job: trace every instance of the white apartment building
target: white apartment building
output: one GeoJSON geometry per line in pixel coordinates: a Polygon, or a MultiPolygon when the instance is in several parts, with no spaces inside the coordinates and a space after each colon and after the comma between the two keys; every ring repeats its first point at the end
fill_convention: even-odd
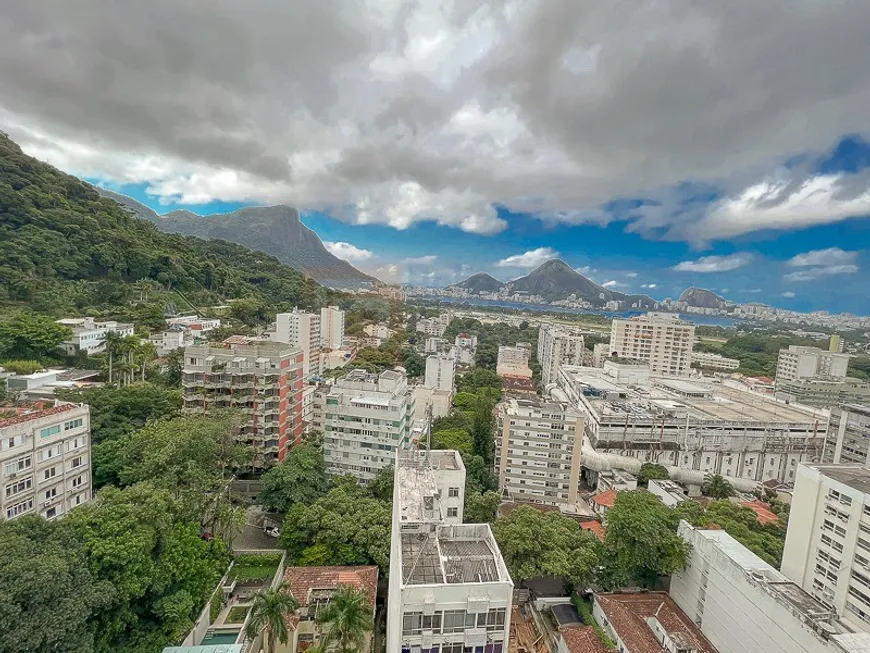
{"type": "Polygon", "coordinates": [[[364,326],[363,331],[367,336],[383,340],[387,340],[394,336],[396,332],[384,324],[372,324],[364,326]]]}
{"type": "Polygon", "coordinates": [[[832,609],[853,630],[870,632],[870,469],[863,465],[800,465],[795,483],[781,568],[782,572],[827,607],[832,609]]]}
{"type": "Polygon", "coordinates": [[[707,530],[693,527],[681,520],[678,533],[691,547],[686,569],[671,576],[670,597],[694,622],[720,653],[833,653],[839,650],[831,637],[845,631],[835,612],[818,601],[784,575],[749,550],[723,530],[707,530]]]}
{"type": "Polygon", "coordinates": [[[855,404],[845,404],[831,408],[826,440],[822,460],[826,464],[862,464],[870,466],[870,406],[855,404]]]}
{"type": "Polygon", "coordinates": [[[455,358],[448,355],[431,355],[426,358],[425,383],[425,387],[436,390],[452,392],[454,388],[455,368],[455,358]]]}
{"type": "Polygon", "coordinates": [[[604,369],[567,366],[560,368],[558,383],[560,388],[585,415],[584,428],[587,443],[598,453],[629,457],[645,462],[674,466],[707,474],[717,474],[762,482],[771,479],[793,483],[799,462],[819,461],[824,444],[827,421],[814,410],[797,405],[786,405],[766,396],[737,389],[720,382],[690,380],[682,378],[653,378],[643,381],[645,366],[624,366],[608,360],[604,369]]]}
{"type": "Polygon", "coordinates": [[[851,356],[847,354],[825,351],[817,347],[792,345],[785,349],[780,350],[777,363],[776,382],[802,379],[819,378],[826,379],[845,378],[847,374],[848,363],[851,356]]]}
{"type": "Polygon", "coordinates": [[[91,317],[84,318],[68,318],[57,320],[56,322],[71,329],[73,336],[60,346],[67,354],[71,355],[78,351],[83,351],[89,355],[98,354],[105,351],[105,339],[107,334],[111,332],[123,337],[134,335],[134,325],[111,320],[103,321],[96,320],[91,317]]]}
{"type": "Polygon", "coordinates": [[[19,408],[14,416],[0,420],[0,483],[4,489],[0,497],[0,521],[12,519],[28,514],[41,516],[47,519],[58,518],[77,506],[90,501],[92,494],[89,406],[58,402],[52,407],[42,408],[36,405],[31,408],[19,408]]]}
{"type": "Polygon", "coordinates": [[[442,653],[461,653],[484,650],[490,653],[508,653],[513,584],[488,524],[463,524],[465,468],[457,451],[427,451],[414,448],[396,453],[391,544],[386,653],[437,649],[442,653]]]}
{"type": "Polygon", "coordinates": [[[583,438],[583,415],[567,403],[512,399],[500,403],[497,408],[499,427],[495,439],[495,464],[499,480],[500,492],[514,501],[525,501],[553,505],[564,504],[573,505],[577,502],[583,438]]]}
{"type": "Polygon", "coordinates": [[[195,332],[205,333],[218,328],[221,326],[221,320],[217,318],[206,318],[195,315],[191,316],[181,316],[167,319],[166,321],[169,326],[178,325],[185,326],[195,332]]]}
{"type": "Polygon", "coordinates": [[[425,339],[424,353],[439,353],[449,350],[448,342],[445,339],[438,337],[429,337],[425,339]]]}
{"type": "Polygon", "coordinates": [[[341,349],[344,336],[345,324],[345,312],[336,306],[328,306],[321,308],[320,321],[320,344],[322,349],[329,350],[334,350],[341,349]]]}
{"type": "Polygon", "coordinates": [[[476,335],[465,333],[461,333],[456,336],[454,343],[456,347],[474,349],[477,347],[478,339],[476,335]]]}
{"type": "Polygon", "coordinates": [[[647,313],[630,319],[616,318],[612,319],[611,336],[609,346],[610,352],[620,358],[640,360],[648,364],[652,373],[657,375],[684,376],[689,374],[694,342],[695,325],[679,320],[675,315],[656,313],[647,313]]]}
{"type": "Polygon", "coordinates": [[[153,334],[149,337],[149,341],[154,347],[156,353],[161,356],[169,353],[177,349],[185,347],[195,343],[195,333],[188,327],[181,325],[173,325],[169,329],[153,334]]]}
{"type": "Polygon", "coordinates": [[[448,311],[432,318],[422,318],[417,321],[416,326],[416,331],[424,333],[428,336],[437,337],[442,337],[445,331],[452,321],[453,317],[453,313],[448,311]]]}
{"type": "Polygon", "coordinates": [[[679,484],[666,479],[659,480],[653,479],[648,482],[648,491],[659,498],[667,507],[673,508],[689,498],[686,490],[679,484]]]}
{"type": "Polygon", "coordinates": [[[519,345],[514,347],[505,345],[499,346],[497,360],[497,374],[500,376],[509,376],[523,378],[532,378],[532,372],[528,364],[530,357],[530,349],[519,345]]]}
{"type": "Polygon", "coordinates": [[[584,336],[578,331],[552,325],[544,325],[540,327],[537,351],[537,359],[541,367],[541,377],[542,385],[545,386],[555,381],[560,365],[582,365],[585,353],[584,336]]]}
{"type": "Polygon", "coordinates": [[[726,357],[719,354],[704,352],[692,352],[691,363],[703,369],[716,370],[737,370],[740,366],[740,360],[726,357]]]}
{"type": "Polygon", "coordinates": [[[598,368],[603,367],[604,361],[608,359],[611,355],[609,343],[596,343],[593,347],[593,359],[592,366],[598,368]]]}
{"type": "Polygon", "coordinates": [[[379,470],[393,463],[396,450],[408,446],[410,442],[415,411],[414,393],[409,389],[404,373],[388,370],[376,375],[358,369],[353,370],[324,390],[315,394],[314,422],[323,424],[324,437],[323,450],[328,473],[332,475],[353,474],[362,484],[371,481],[379,470]],[[317,417],[318,412],[323,416],[322,420],[317,417]]]}
{"type": "Polygon", "coordinates": [[[302,350],[303,356],[303,377],[315,376],[321,374],[321,345],[320,316],[312,313],[306,313],[294,308],[293,312],[276,314],[276,327],[271,339],[277,342],[289,344],[302,350]]]}

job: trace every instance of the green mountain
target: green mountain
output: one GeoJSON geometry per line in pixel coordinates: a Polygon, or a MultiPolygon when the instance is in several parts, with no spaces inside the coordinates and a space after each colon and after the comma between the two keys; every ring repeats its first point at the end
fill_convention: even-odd
{"type": "Polygon", "coordinates": [[[678,301],[683,302],[692,307],[718,309],[722,309],[733,303],[721,296],[709,290],[695,287],[689,287],[680,296],[678,301]]]}
{"type": "Polygon", "coordinates": [[[478,273],[461,282],[448,287],[453,288],[459,288],[473,293],[490,292],[496,292],[505,286],[506,284],[485,273],[478,273]]]}
{"type": "Polygon", "coordinates": [[[98,188],[100,193],[121,203],[137,216],[152,222],[162,231],[233,242],[273,255],[279,260],[323,284],[335,287],[347,287],[372,286],[380,284],[379,280],[358,270],[345,261],[336,257],[326,249],[317,234],[302,223],[296,209],[282,205],[267,207],[246,207],[231,213],[201,216],[186,210],[173,211],[161,216],[146,206],[131,198],[98,188]]]}
{"type": "Polygon", "coordinates": [[[207,306],[242,298],[272,307],[296,305],[314,308],[327,291],[271,256],[231,243],[163,233],[148,221],[137,219],[118,203],[99,194],[93,187],[23,153],[17,144],[0,131],[0,302],[24,302],[39,310],[58,312],[62,310],[122,306],[139,297],[143,285],[165,292],[179,293],[193,305],[207,306]],[[134,291],[134,283],[140,282],[140,291],[134,291]]]}

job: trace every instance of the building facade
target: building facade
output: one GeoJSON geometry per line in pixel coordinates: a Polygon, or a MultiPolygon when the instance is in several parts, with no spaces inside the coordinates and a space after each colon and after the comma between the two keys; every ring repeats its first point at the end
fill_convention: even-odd
{"type": "Polygon", "coordinates": [[[720,653],[834,653],[830,636],[844,631],[834,611],[822,604],[773,567],[754,554],[723,530],[708,530],[695,528],[682,520],[678,533],[691,547],[686,569],[671,576],[670,597],[694,622],[720,653]]]}
{"type": "Polygon", "coordinates": [[[28,408],[16,408],[13,416],[0,420],[0,481],[4,490],[0,496],[0,521],[14,519],[24,515],[39,515],[47,519],[59,518],[75,507],[90,501],[92,496],[90,423],[88,406],[69,403],[57,403],[50,407],[35,406],[28,408]]]}
{"type": "Polygon", "coordinates": [[[555,381],[559,367],[563,365],[583,365],[585,352],[584,338],[582,334],[566,327],[559,327],[551,325],[542,325],[539,330],[539,336],[537,350],[537,359],[541,367],[541,380],[543,387],[555,381]]]}
{"type": "Polygon", "coordinates": [[[792,345],[785,349],[781,349],[778,356],[776,375],[776,382],[803,379],[812,379],[816,378],[827,379],[846,378],[850,355],[826,351],[816,347],[792,345]]]}
{"type": "Polygon", "coordinates": [[[215,347],[195,345],[185,348],[182,378],[184,412],[202,413],[225,408],[234,408],[246,415],[246,420],[241,426],[238,436],[239,443],[251,446],[255,453],[253,464],[254,469],[264,469],[284,459],[287,450],[300,441],[303,430],[303,382],[302,377],[303,355],[299,349],[281,342],[264,342],[255,344],[215,347]]]}
{"type": "Polygon", "coordinates": [[[870,466],[870,406],[858,404],[844,404],[831,409],[825,445],[822,460],[824,464],[864,464],[870,466]]]}
{"type": "Polygon", "coordinates": [[[341,349],[344,337],[345,323],[345,312],[336,306],[328,306],[321,308],[320,321],[320,345],[322,349],[329,350],[334,350],[341,349]]]}
{"type": "Polygon", "coordinates": [[[485,651],[489,653],[508,653],[513,584],[488,524],[463,524],[465,469],[458,451],[430,451],[412,449],[398,452],[396,457],[391,538],[389,593],[387,611],[386,653],[420,652],[461,653],[468,651],[485,651]]]}
{"type": "Polygon", "coordinates": [[[517,346],[511,346],[503,345],[499,346],[497,358],[497,374],[502,377],[506,376],[522,378],[532,378],[532,372],[528,364],[530,357],[530,349],[519,345],[519,342],[517,346]]]}
{"type": "Polygon", "coordinates": [[[134,336],[134,324],[122,323],[111,320],[97,320],[91,317],[84,318],[57,319],[57,323],[72,329],[72,337],[60,346],[68,354],[72,355],[77,351],[82,351],[90,355],[98,354],[105,352],[105,341],[107,333],[115,333],[122,337],[134,336]]]}
{"type": "Polygon", "coordinates": [[[583,418],[581,413],[566,403],[511,399],[500,403],[497,409],[499,425],[495,440],[495,458],[500,490],[503,495],[513,501],[526,501],[552,505],[565,504],[574,505],[577,501],[581,462],[580,454],[583,440],[583,418]]]}
{"type": "Polygon", "coordinates": [[[448,355],[431,355],[426,358],[425,379],[424,386],[431,389],[452,392],[454,388],[455,368],[456,363],[455,358],[448,355]]]}
{"type": "Polygon", "coordinates": [[[828,608],[833,610],[853,630],[870,632],[870,469],[862,465],[800,465],[795,483],[781,568],[783,573],[828,608]]]}
{"type": "Polygon", "coordinates": [[[609,347],[611,355],[615,354],[619,358],[639,360],[648,363],[651,373],[656,375],[677,376],[689,375],[694,343],[694,325],[680,320],[675,316],[668,314],[647,313],[630,319],[614,318],[612,322],[609,347]]]}
{"type": "Polygon", "coordinates": [[[706,352],[693,352],[691,359],[693,365],[702,369],[717,370],[725,371],[738,369],[740,366],[740,361],[736,359],[725,357],[718,354],[706,352]]]}
{"type": "Polygon", "coordinates": [[[352,474],[362,483],[369,483],[380,470],[393,463],[396,450],[408,446],[411,441],[415,411],[414,396],[403,373],[389,369],[377,375],[356,369],[315,394],[315,413],[321,413],[324,435],[323,450],[328,473],[332,475],[352,474]]]}
{"type": "Polygon", "coordinates": [[[302,373],[304,378],[321,374],[321,341],[320,316],[312,313],[306,313],[294,308],[293,312],[276,314],[276,327],[272,338],[275,342],[284,343],[300,349],[303,355],[303,362],[302,373]]]}

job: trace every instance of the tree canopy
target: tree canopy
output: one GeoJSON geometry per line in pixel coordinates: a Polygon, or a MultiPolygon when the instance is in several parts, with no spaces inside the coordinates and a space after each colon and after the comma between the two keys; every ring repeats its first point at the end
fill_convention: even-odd
{"type": "Polygon", "coordinates": [[[257,500],[269,509],[286,512],[296,504],[312,504],[327,493],[329,485],[323,454],[315,444],[303,443],[292,448],[281,463],[265,472],[261,478],[264,487],[257,500]]]}
{"type": "MultiPolygon", "coordinates": [[[[0,360],[24,360],[41,361],[57,349],[59,345],[73,335],[68,327],[56,323],[52,318],[29,311],[22,311],[0,320],[0,360]]],[[[2,215],[2,202],[0,202],[0,215],[2,215]]],[[[0,251],[2,251],[2,238],[0,238],[0,251]]],[[[2,225],[0,225],[0,233],[2,233],[2,225]]]]}

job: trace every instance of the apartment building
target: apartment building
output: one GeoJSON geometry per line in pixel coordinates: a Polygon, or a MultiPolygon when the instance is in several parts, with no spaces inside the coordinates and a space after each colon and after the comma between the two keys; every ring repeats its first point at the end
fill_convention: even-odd
{"type": "Polygon", "coordinates": [[[409,445],[412,435],[415,406],[415,399],[404,374],[391,369],[375,375],[356,368],[315,395],[314,422],[322,422],[324,434],[323,450],[328,473],[332,475],[352,474],[362,483],[369,483],[381,469],[393,463],[396,450],[409,445]],[[322,421],[315,416],[319,412],[323,417],[322,421]]]}
{"type": "Polygon", "coordinates": [[[75,507],[90,501],[92,495],[91,472],[91,452],[89,406],[58,402],[51,404],[40,402],[29,406],[10,408],[11,416],[0,419],[0,483],[3,489],[0,499],[0,521],[14,519],[24,515],[39,515],[47,519],[54,519],[62,516],[75,507]]]}
{"type": "Polygon", "coordinates": [[[247,416],[247,420],[242,424],[238,436],[239,443],[251,446],[255,453],[253,469],[262,470],[284,459],[288,449],[300,441],[303,430],[303,355],[299,348],[280,342],[261,342],[220,347],[195,345],[185,348],[182,378],[184,412],[199,413],[229,408],[237,409],[247,416]]]}
{"type": "Polygon", "coordinates": [[[694,527],[682,520],[678,533],[691,546],[686,569],[671,575],[670,597],[694,622],[719,653],[832,653],[836,650],[832,638],[846,631],[831,608],[822,604],[776,569],[753,553],[723,530],[708,530],[694,527]]]}
{"type": "Polygon", "coordinates": [[[387,653],[437,650],[443,653],[464,653],[468,651],[508,653],[513,584],[488,524],[463,524],[465,468],[457,451],[428,451],[415,449],[399,451],[396,456],[392,523],[386,645],[387,653]]]}
{"type": "Polygon", "coordinates": [[[583,440],[583,415],[568,403],[512,399],[500,403],[497,408],[499,427],[495,440],[496,446],[495,459],[500,491],[514,501],[525,501],[552,505],[576,503],[581,464],[580,454],[583,440]]]}
{"type": "Polygon", "coordinates": [[[337,350],[342,348],[342,343],[344,338],[345,324],[345,312],[336,306],[329,306],[321,308],[320,319],[320,345],[323,350],[337,350]]]}
{"type": "Polygon", "coordinates": [[[68,318],[57,320],[56,322],[71,329],[73,334],[70,339],[61,344],[61,348],[69,355],[73,355],[78,351],[82,351],[89,355],[99,354],[105,351],[105,338],[108,333],[115,333],[122,337],[134,335],[134,325],[110,320],[101,321],[91,317],[83,318],[68,318]]]}
{"type": "Polygon", "coordinates": [[[364,327],[363,331],[367,336],[384,340],[388,340],[395,335],[396,331],[390,328],[385,324],[371,324],[364,327]]]}
{"type": "Polygon", "coordinates": [[[870,632],[870,469],[863,465],[800,465],[795,483],[781,569],[783,573],[828,608],[834,610],[840,619],[854,631],[870,632]]]}
{"type": "Polygon", "coordinates": [[[475,365],[475,359],[478,339],[476,335],[472,335],[467,333],[462,333],[456,336],[453,350],[455,354],[457,364],[471,366],[475,365]]]}
{"type": "Polygon", "coordinates": [[[691,358],[691,363],[696,366],[702,369],[721,371],[737,370],[740,366],[740,360],[726,357],[719,354],[704,352],[693,352],[691,358]]]}
{"type": "Polygon", "coordinates": [[[816,347],[792,345],[785,349],[781,349],[778,356],[776,375],[776,382],[801,379],[827,379],[846,378],[850,355],[826,351],[816,347]]]}
{"type": "Polygon", "coordinates": [[[180,316],[172,318],[166,320],[168,326],[179,325],[189,328],[191,331],[203,334],[221,327],[221,320],[217,318],[207,318],[196,315],[190,316],[180,316]]]}
{"type": "Polygon", "coordinates": [[[447,328],[453,320],[453,313],[448,311],[432,318],[422,318],[417,321],[416,326],[416,331],[421,332],[431,337],[442,337],[447,328]]]}
{"type": "Polygon", "coordinates": [[[510,377],[530,379],[532,376],[532,372],[528,364],[530,357],[530,348],[522,346],[518,343],[516,347],[503,345],[499,346],[497,358],[497,374],[502,377],[510,377]]]}
{"type": "Polygon", "coordinates": [[[303,354],[303,364],[302,371],[303,377],[316,376],[321,373],[321,335],[320,316],[316,314],[303,312],[295,308],[292,312],[277,314],[276,319],[275,330],[271,339],[279,343],[286,343],[301,350],[303,354]]]}
{"type": "Polygon", "coordinates": [[[542,325],[539,330],[539,336],[537,350],[537,359],[541,367],[541,382],[544,387],[555,381],[560,365],[582,365],[584,361],[585,351],[584,337],[579,331],[553,325],[542,325]]]}
{"type": "Polygon", "coordinates": [[[610,352],[620,358],[639,360],[648,363],[651,373],[657,375],[684,376],[689,374],[694,344],[694,325],[680,320],[675,315],[656,313],[649,313],[628,319],[616,318],[612,320],[611,334],[609,346],[610,352]]]}
{"type": "Polygon", "coordinates": [[[592,366],[598,368],[602,368],[605,361],[609,359],[611,355],[609,343],[596,343],[593,347],[592,366]]]}
{"type": "Polygon", "coordinates": [[[424,386],[431,389],[452,392],[454,388],[455,369],[456,359],[448,355],[431,355],[426,358],[425,379],[424,386]]]}
{"type": "Polygon", "coordinates": [[[766,396],[738,389],[724,382],[690,380],[683,378],[649,378],[645,366],[624,365],[608,360],[603,369],[568,366],[560,368],[558,383],[560,389],[584,414],[584,436],[595,452],[635,458],[641,461],[675,466],[708,474],[717,474],[762,482],[771,479],[793,483],[799,462],[820,461],[825,439],[827,420],[817,411],[798,405],[786,405],[766,396]]]}
{"type": "Polygon", "coordinates": [[[839,406],[831,408],[826,440],[822,460],[826,464],[864,464],[870,466],[870,406],[858,404],[844,404],[839,406]]]}

